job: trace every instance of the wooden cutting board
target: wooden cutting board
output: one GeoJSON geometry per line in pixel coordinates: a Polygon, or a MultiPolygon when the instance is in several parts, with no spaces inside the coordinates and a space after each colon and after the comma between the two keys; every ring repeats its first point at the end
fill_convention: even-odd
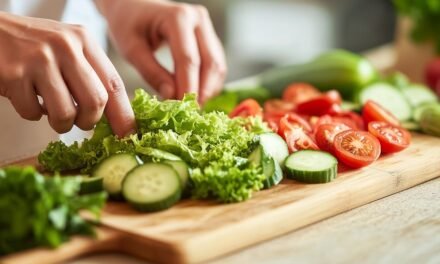
{"type": "MultiPolygon", "coordinates": [[[[37,260],[42,260],[46,263],[54,263],[86,254],[102,251],[119,251],[156,262],[165,263],[191,263],[204,261],[280,235],[371,202],[440,176],[440,138],[414,134],[412,145],[406,150],[398,154],[383,157],[369,167],[354,171],[341,173],[334,182],[326,184],[303,184],[289,180],[285,180],[274,188],[256,193],[254,197],[246,202],[234,204],[219,204],[215,202],[190,200],[182,201],[171,209],[157,213],[144,214],[136,212],[124,203],[109,202],[105,208],[102,218],[102,226],[98,228],[98,239],[76,237],[56,250],[38,249],[23,252],[0,259],[0,263],[33,263],[37,260]]],[[[35,164],[35,158],[21,162],[20,164],[35,164]]]]}

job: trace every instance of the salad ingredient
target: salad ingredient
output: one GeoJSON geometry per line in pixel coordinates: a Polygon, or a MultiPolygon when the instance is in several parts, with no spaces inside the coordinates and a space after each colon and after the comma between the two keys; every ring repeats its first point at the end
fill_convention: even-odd
{"type": "Polygon", "coordinates": [[[119,154],[115,154],[105,159],[97,165],[93,173],[93,177],[99,177],[103,178],[103,184],[104,190],[108,192],[111,196],[115,198],[119,198],[121,194],[123,180],[129,171],[143,163],[138,157],[132,154],[126,153],[121,153],[119,154]]]}
{"type": "Polygon", "coordinates": [[[311,85],[307,83],[292,83],[284,90],[282,96],[282,100],[286,102],[289,102],[295,105],[302,103],[319,96],[321,95],[321,92],[311,85]]]}
{"type": "Polygon", "coordinates": [[[91,177],[87,175],[82,175],[78,176],[71,176],[74,177],[78,177],[81,179],[80,188],[80,194],[88,194],[93,193],[100,192],[104,190],[103,185],[103,178],[101,177],[91,177]]]}
{"type": "Polygon", "coordinates": [[[236,107],[234,109],[229,115],[231,117],[245,117],[254,116],[252,117],[258,116],[262,117],[262,109],[258,102],[256,100],[252,99],[247,99],[243,101],[236,107]]]}
{"type": "Polygon", "coordinates": [[[394,115],[401,121],[409,120],[412,116],[412,112],[411,107],[405,98],[399,90],[390,85],[386,83],[377,83],[366,87],[360,92],[359,97],[360,102],[364,105],[368,100],[373,100],[394,115]]]}
{"type": "Polygon", "coordinates": [[[404,89],[402,89],[402,92],[405,97],[411,106],[411,107],[415,108],[423,104],[432,103],[438,102],[437,101],[437,97],[435,93],[433,91],[426,87],[422,85],[412,85],[408,86],[404,89]]]}
{"type": "Polygon", "coordinates": [[[282,169],[277,161],[265,151],[265,149],[260,145],[257,149],[253,151],[249,157],[249,161],[253,163],[256,166],[260,166],[263,170],[263,174],[265,175],[265,179],[263,183],[265,190],[269,188],[280,183],[283,177],[282,169]]]}
{"type": "Polygon", "coordinates": [[[336,158],[330,154],[326,152],[315,150],[303,150],[294,153],[289,156],[286,160],[287,174],[289,178],[302,182],[309,183],[326,183],[331,181],[336,178],[337,172],[337,166],[338,162],[336,158]]]}
{"type": "Polygon", "coordinates": [[[182,190],[181,181],[175,170],[170,166],[163,163],[146,163],[135,168],[128,173],[124,179],[122,185],[122,193],[125,199],[135,208],[140,211],[145,211],[149,212],[163,210],[170,207],[180,200],[182,190]]]}
{"type": "Polygon", "coordinates": [[[440,103],[425,103],[427,104],[423,104],[415,108],[413,112],[413,117],[414,121],[419,122],[421,118],[422,113],[427,109],[430,108],[440,108],[440,103]]]}
{"type": "Polygon", "coordinates": [[[334,153],[334,139],[337,134],[343,131],[349,130],[352,129],[348,126],[342,123],[332,123],[328,124],[323,124],[318,127],[316,132],[315,135],[316,142],[319,148],[330,153],[334,153]]]}
{"type": "Polygon", "coordinates": [[[411,137],[410,133],[406,130],[400,127],[392,125],[386,122],[375,121],[368,124],[368,131],[379,140],[381,147],[382,153],[393,153],[401,151],[409,146],[411,141],[411,137]]]}
{"type": "Polygon", "coordinates": [[[287,144],[286,143],[278,134],[272,133],[264,133],[260,135],[259,134],[260,141],[259,139],[260,144],[268,155],[274,158],[275,161],[280,164],[281,167],[284,167],[284,162],[288,155],[289,155],[288,150],[287,144]]]}
{"type": "Polygon", "coordinates": [[[307,121],[297,114],[293,113],[287,113],[286,115],[282,117],[279,121],[279,130],[278,130],[281,135],[284,135],[284,133],[293,129],[296,127],[300,127],[304,129],[304,131],[308,132],[308,133],[312,131],[312,129],[310,125],[307,121]]]}
{"type": "Polygon", "coordinates": [[[292,102],[285,101],[278,99],[271,99],[264,102],[264,115],[274,116],[277,117],[281,117],[285,115],[287,113],[293,112],[295,110],[295,106],[292,102]]]}
{"type": "Polygon", "coordinates": [[[284,133],[284,137],[288,146],[290,152],[295,152],[299,150],[303,150],[310,149],[317,150],[319,149],[315,142],[314,141],[304,130],[304,128],[297,126],[285,131],[284,133]]]}
{"type": "Polygon", "coordinates": [[[341,111],[340,105],[342,101],[340,97],[338,92],[334,91],[329,91],[319,96],[299,104],[297,107],[297,111],[298,113],[306,115],[319,116],[331,113],[335,113],[341,111]],[[333,111],[335,106],[339,106],[338,111],[333,111]]]}
{"type": "Polygon", "coordinates": [[[335,154],[339,161],[352,168],[358,168],[363,167],[369,165],[375,161],[379,158],[381,151],[379,140],[369,133],[365,131],[348,130],[337,134],[334,140],[334,146],[335,154]]]}
{"type": "Polygon", "coordinates": [[[324,54],[319,56],[310,62],[302,65],[291,65],[273,69],[263,73],[259,76],[262,86],[268,89],[274,97],[280,97],[284,89],[290,84],[297,82],[302,82],[310,84],[322,91],[336,89],[341,92],[342,96],[347,99],[352,99],[359,89],[372,82],[377,79],[377,73],[373,66],[364,58],[355,54],[346,51],[336,50],[324,54]]]}
{"type": "Polygon", "coordinates": [[[436,106],[426,108],[421,114],[420,121],[419,123],[421,128],[424,133],[435,136],[440,137],[440,105],[436,105],[436,106]]]}
{"type": "Polygon", "coordinates": [[[93,224],[80,216],[79,212],[84,210],[92,212],[97,218],[106,198],[106,194],[102,192],[80,196],[78,193],[80,189],[81,179],[77,177],[45,177],[40,174],[32,167],[8,167],[0,170],[0,251],[0,255],[3,255],[39,246],[50,247],[56,247],[68,240],[70,236],[78,234],[83,235],[94,235],[93,224]]]}
{"type": "Polygon", "coordinates": [[[399,120],[390,112],[379,104],[372,100],[368,100],[364,105],[362,111],[362,116],[366,125],[373,121],[383,121],[395,126],[399,126],[400,124],[399,120]]]}

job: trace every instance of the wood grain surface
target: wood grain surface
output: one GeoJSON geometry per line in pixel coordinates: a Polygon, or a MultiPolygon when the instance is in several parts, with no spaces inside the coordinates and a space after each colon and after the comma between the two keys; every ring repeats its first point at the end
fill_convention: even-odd
{"type": "MultiPolygon", "coordinates": [[[[204,261],[280,235],[299,228],[360,206],[440,176],[440,139],[422,135],[415,134],[410,148],[401,153],[383,157],[371,166],[360,170],[341,173],[333,183],[312,185],[286,180],[274,188],[256,193],[252,199],[243,203],[231,204],[218,204],[214,202],[189,200],[181,202],[170,210],[149,214],[138,213],[123,203],[108,203],[103,213],[102,222],[105,227],[117,230],[114,240],[98,240],[93,243],[94,247],[122,251],[142,258],[164,263],[190,263],[204,261]],[[105,247],[99,246],[101,242],[105,247]]],[[[37,250],[25,253],[9,256],[10,263],[20,263],[13,260],[25,261],[27,255],[35,260],[37,250]]],[[[49,264],[51,255],[57,261],[75,256],[71,253],[63,259],[59,249],[46,256],[49,264]]],[[[78,248],[76,240],[63,246],[64,252],[68,251],[69,247],[78,248]]],[[[81,243],[91,243],[92,240],[83,239],[81,243]]],[[[74,254],[81,254],[85,251],[76,250],[74,254]]],[[[89,254],[90,249],[86,247],[89,254]]]]}

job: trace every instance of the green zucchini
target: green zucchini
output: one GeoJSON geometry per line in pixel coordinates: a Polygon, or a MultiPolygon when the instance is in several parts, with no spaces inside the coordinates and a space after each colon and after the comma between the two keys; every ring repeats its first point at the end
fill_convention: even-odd
{"type": "Polygon", "coordinates": [[[302,150],[296,152],[292,154],[287,158],[285,162],[288,174],[287,173],[288,178],[307,183],[326,183],[332,181],[337,175],[337,166],[338,162],[336,158],[330,154],[326,152],[314,150],[302,150]]]}

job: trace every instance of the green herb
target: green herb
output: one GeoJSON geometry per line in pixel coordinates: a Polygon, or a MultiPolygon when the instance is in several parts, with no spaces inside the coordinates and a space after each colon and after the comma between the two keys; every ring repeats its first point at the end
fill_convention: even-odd
{"type": "Polygon", "coordinates": [[[239,118],[231,119],[225,114],[221,112],[215,112],[205,113],[201,111],[194,94],[186,95],[182,101],[172,100],[160,101],[140,89],[135,94],[132,104],[137,123],[139,135],[119,139],[109,133],[109,127],[105,119],[97,125],[93,138],[78,145],[67,146],[60,142],[51,143],[45,151],[40,154],[39,161],[47,169],[60,171],[74,169],[81,169],[85,172],[90,172],[96,164],[109,155],[116,153],[135,153],[145,160],[151,160],[155,152],[151,149],[157,149],[169,152],[182,158],[193,170],[190,179],[190,184],[193,197],[198,198],[215,198],[224,202],[233,202],[242,201],[251,197],[252,192],[262,188],[264,177],[260,168],[253,167],[246,159],[258,142],[258,134],[269,130],[260,118],[239,118]]]}
{"type": "Polygon", "coordinates": [[[80,179],[76,177],[61,178],[57,177],[43,177],[31,167],[22,168],[10,167],[0,170],[0,255],[2,255],[37,246],[57,247],[72,235],[76,234],[93,235],[93,225],[79,216],[79,211],[84,209],[94,213],[97,218],[106,198],[106,193],[99,193],[81,196],[77,195],[80,185],[80,179]]]}
{"type": "Polygon", "coordinates": [[[414,40],[418,42],[425,41],[429,40],[435,43],[437,52],[440,53],[440,1],[436,0],[393,0],[396,7],[399,12],[403,15],[407,16],[412,19],[413,25],[411,35],[414,40]]]}

